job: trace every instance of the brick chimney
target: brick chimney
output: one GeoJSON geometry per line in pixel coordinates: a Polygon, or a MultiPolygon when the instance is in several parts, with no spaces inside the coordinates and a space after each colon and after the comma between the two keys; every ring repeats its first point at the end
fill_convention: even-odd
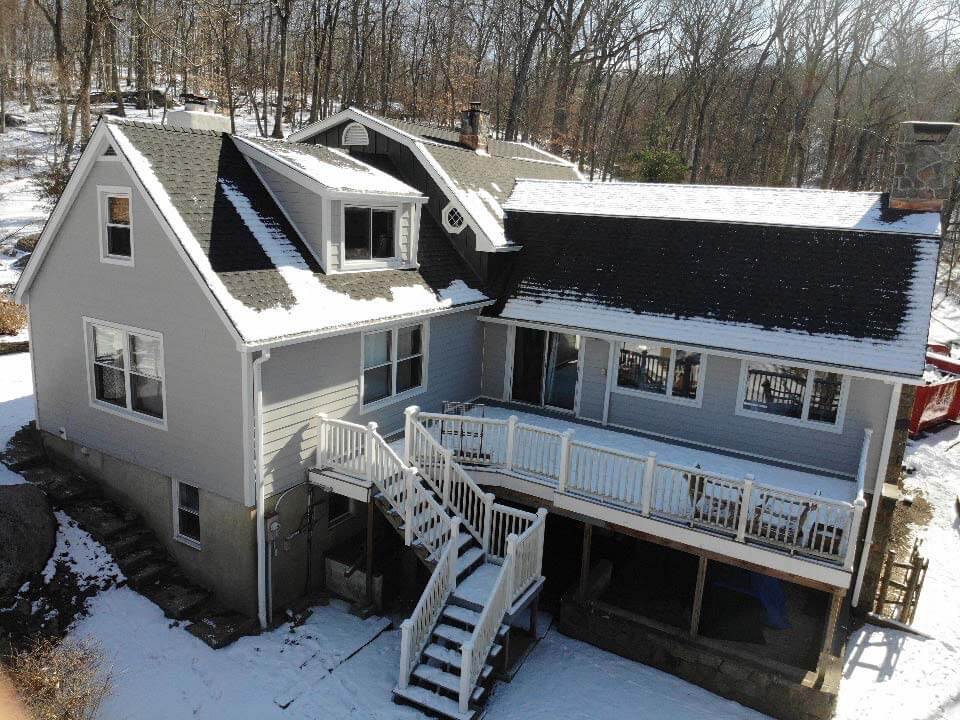
{"type": "Polygon", "coordinates": [[[895,209],[940,212],[951,194],[952,186],[957,176],[957,167],[960,160],[960,123],[907,121],[901,123],[896,150],[896,158],[890,194],[889,206],[895,209]]]}
{"type": "Polygon", "coordinates": [[[482,110],[480,101],[471,101],[467,109],[461,110],[461,122],[459,138],[460,143],[476,151],[486,151],[488,146],[489,124],[489,112],[482,110]]]}

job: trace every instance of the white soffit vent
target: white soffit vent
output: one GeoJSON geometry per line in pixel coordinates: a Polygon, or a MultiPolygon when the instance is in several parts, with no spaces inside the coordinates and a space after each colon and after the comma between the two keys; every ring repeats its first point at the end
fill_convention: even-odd
{"type": "Polygon", "coordinates": [[[369,138],[367,130],[364,126],[356,122],[352,122],[345,127],[342,136],[342,145],[346,147],[353,146],[365,146],[369,144],[369,138]]]}
{"type": "Polygon", "coordinates": [[[460,233],[466,224],[464,213],[459,207],[452,202],[448,202],[442,212],[442,223],[445,229],[452,234],[456,234],[460,233]]]}

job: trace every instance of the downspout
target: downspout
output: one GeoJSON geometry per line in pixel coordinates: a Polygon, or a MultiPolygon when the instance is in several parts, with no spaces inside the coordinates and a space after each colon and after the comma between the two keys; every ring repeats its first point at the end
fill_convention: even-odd
{"type": "Polygon", "coordinates": [[[261,629],[267,629],[269,624],[267,614],[266,540],[265,515],[265,494],[262,425],[263,392],[262,387],[262,364],[270,359],[270,349],[264,349],[258,358],[253,361],[254,429],[256,462],[255,485],[257,561],[258,618],[261,629]]]}
{"type": "Polygon", "coordinates": [[[891,391],[891,396],[887,414],[884,434],[870,509],[863,551],[861,556],[851,600],[852,607],[858,608],[865,570],[873,544],[873,536],[877,513],[881,498],[894,434],[902,388],[902,383],[895,383],[891,391]]]}

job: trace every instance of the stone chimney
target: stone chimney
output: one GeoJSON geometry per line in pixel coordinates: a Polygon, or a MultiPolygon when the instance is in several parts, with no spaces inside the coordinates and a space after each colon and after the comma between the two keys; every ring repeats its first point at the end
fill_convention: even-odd
{"type": "Polygon", "coordinates": [[[467,109],[461,110],[461,122],[459,139],[460,143],[476,151],[486,151],[488,146],[489,124],[489,113],[481,109],[481,103],[477,101],[471,101],[467,109]]]}
{"type": "Polygon", "coordinates": [[[907,121],[901,123],[896,150],[896,158],[890,194],[889,205],[893,209],[940,212],[951,195],[952,186],[957,176],[957,166],[960,161],[960,123],[907,121]]]}

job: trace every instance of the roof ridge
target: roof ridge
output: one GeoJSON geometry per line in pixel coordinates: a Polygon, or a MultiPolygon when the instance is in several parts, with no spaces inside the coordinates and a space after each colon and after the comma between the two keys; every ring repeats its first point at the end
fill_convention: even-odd
{"type": "Polygon", "coordinates": [[[207,129],[184,128],[165,125],[158,121],[146,121],[137,119],[125,118],[113,116],[101,115],[101,120],[110,124],[137,127],[143,129],[165,131],[175,133],[183,133],[210,136],[218,136],[231,134],[223,131],[207,129]]]}
{"type": "Polygon", "coordinates": [[[569,184],[600,186],[615,186],[619,185],[667,188],[694,188],[703,189],[783,191],[802,193],[819,193],[882,196],[885,191],[873,190],[862,190],[858,191],[800,187],[788,187],[765,185],[730,185],[699,183],[659,183],[638,181],[618,180],[601,181],[597,180],[576,180],[554,179],[517,178],[517,182],[569,184]]]}

